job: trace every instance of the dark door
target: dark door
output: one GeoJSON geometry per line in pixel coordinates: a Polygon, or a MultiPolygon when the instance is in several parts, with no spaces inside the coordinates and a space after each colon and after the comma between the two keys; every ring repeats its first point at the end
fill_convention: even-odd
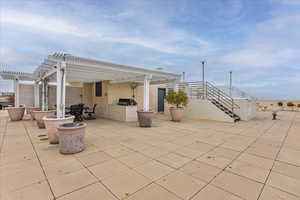
{"type": "Polygon", "coordinates": [[[164,98],[166,94],[166,89],[164,88],[158,88],[158,112],[164,112],[164,98]]]}

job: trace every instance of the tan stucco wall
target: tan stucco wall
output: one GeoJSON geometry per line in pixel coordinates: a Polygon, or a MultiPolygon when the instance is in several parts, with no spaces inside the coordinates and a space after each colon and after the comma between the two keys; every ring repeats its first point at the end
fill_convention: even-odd
{"type": "Polygon", "coordinates": [[[250,120],[254,118],[255,118],[256,114],[256,102],[255,100],[241,99],[234,99],[234,101],[240,108],[234,110],[234,111],[241,119],[242,120],[246,120],[244,121],[250,120]]]}
{"type": "Polygon", "coordinates": [[[92,106],[93,104],[92,91],[93,83],[84,83],[83,86],[82,92],[83,96],[82,99],[82,103],[83,103],[88,106],[92,106]]]}
{"type": "Polygon", "coordinates": [[[20,84],[19,86],[20,102],[21,105],[32,106],[34,105],[34,90],[33,85],[25,84],[20,84]]]}
{"type": "MultiPolygon", "coordinates": [[[[84,84],[83,87],[83,102],[87,104],[98,104],[99,110],[101,106],[111,104],[117,104],[120,97],[121,98],[132,98],[132,90],[130,84],[131,83],[110,83],[107,81],[103,81],[102,84],[103,90],[102,92],[103,96],[101,97],[96,97],[95,94],[95,83],[88,84],[84,84]]],[[[151,85],[150,88],[150,109],[154,111],[155,113],[157,110],[157,90],[159,87],[163,88],[166,86],[162,85],[151,85]]],[[[143,107],[143,86],[138,86],[135,90],[135,101],[136,99],[138,105],[138,109],[142,109],[143,107]]]]}
{"type": "MultiPolygon", "coordinates": [[[[227,122],[234,122],[234,120],[222,111],[219,109],[209,101],[208,100],[194,99],[190,99],[188,104],[186,108],[185,109],[184,114],[185,118],[190,119],[201,120],[205,119],[206,120],[211,120],[227,122]]],[[[165,113],[169,113],[168,109],[165,109],[165,113]]]]}

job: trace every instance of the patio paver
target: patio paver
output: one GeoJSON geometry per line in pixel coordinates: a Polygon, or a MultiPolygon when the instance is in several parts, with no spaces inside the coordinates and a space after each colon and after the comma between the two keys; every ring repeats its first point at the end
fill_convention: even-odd
{"type": "Polygon", "coordinates": [[[140,199],[145,200],[151,199],[174,200],[181,199],[198,200],[202,199],[209,200],[290,200],[300,199],[300,179],[299,146],[300,113],[294,112],[279,112],[280,120],[271,121],[271,114],[267,112],[259,112],[257,119],[246,122],[226,123],[207,121],[184,120],[180,123],[175,123],[161,115],[156,116],[153,122],[154,126],[149,129],[138,128],[135,123],[125,123],[102,119],[87,121],[88,125],[86,132],[86,150],[74,155],[63,155],[58,152],[58,145],[50,145],[47,140],[40,140],[47,137],[45,129],[38,129],[34,121],[28,120],[28,116],[21,122],[10,122],[6,114],[0,113],[0,200],[50,199],[54,200],[99,199],[118,200],[123,199],[136,200],[140,199]]]}

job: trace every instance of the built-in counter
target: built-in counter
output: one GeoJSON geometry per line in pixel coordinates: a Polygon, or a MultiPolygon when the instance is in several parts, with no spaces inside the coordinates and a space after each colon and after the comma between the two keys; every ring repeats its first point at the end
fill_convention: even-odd
{"type": "Polygon", "coordinates": [[[133,122],[137,121],[137,106],[123,106],[115,104],[109,104],[105,105],[101,105],[97,110],[97,116],[109,119],[116,120],[120,121],[133,122]]]}

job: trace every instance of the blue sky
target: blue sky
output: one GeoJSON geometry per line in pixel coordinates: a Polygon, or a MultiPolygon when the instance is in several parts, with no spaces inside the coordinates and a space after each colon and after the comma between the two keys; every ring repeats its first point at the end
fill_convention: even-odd
{"type": "Polygon", "coordinates": [[[187,80],[201,80],[201,60],[206,60],[206,78],[216,84],[228,84],[229,70],[233,70],[234,85],[259,98],[270,99],[300,99],[300,0],[185,0],[98,0],[47,1],[35,0],[9,1],[1,1],[0,63],[3,69],[30,72],[49,54],[56,52],[65,52],[75,55],[119,63],[150,68],[162,67],[164,70],[179,73],[185,71],[187,80]]]}

